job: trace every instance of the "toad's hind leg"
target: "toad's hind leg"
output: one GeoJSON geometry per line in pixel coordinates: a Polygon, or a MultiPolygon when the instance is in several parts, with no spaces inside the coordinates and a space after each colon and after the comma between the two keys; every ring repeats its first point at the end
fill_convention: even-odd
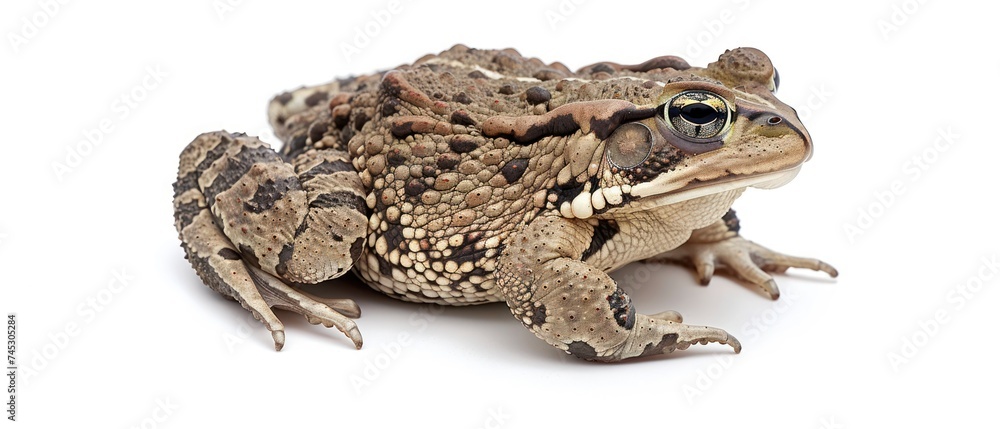
{"type": "Polygon", "coordinates": [[[580,260],[594,229],[586,223],[557,217],[544,217],[536,219],[512,237],[500,258],[500,266],[496,274],[496,283],[515,317],[537,336],[556,347],[581,358],[598,361],[617,361],[634,357],[663,354],[685,349],[692,344],[714,342],[730,345],[738,353],[741,348],[740,343],[725,331],[717,328],[683,324],[678,313],[669,311],[651,315],[637,314],[628,295],[603,271],[580,260]]]}
{"type": "Polygon", "coordinates": [[[274,97],[267,106],[269,122],[276,135],[284,144],[279,153],[287,159],[291,159],[310,149],[317,148],[329,148],[345,151],[350,140],[374,114],[373,106],[374,100],[371,94],[362,94],[364,89],[378,86],[380,79],[380,74],[374,74],[342,79],[316,86],[307,86],[284,92],[274,97]]]}
{"type": "Polygon", "coordinates": [[[269,122],[277,137],[285,144],[281,151],[283,155],[294,155],[312,146],[307,144],[307,140],[319,140],[320,134],[326,132],[322,127],[332,122],[330,112],[329,102],[331,97],[341,93],[340,82],[336,81],[325,84],[308,87],[301,87],[294,90],[284,92],[276,96],[269,102],[267,110],[269,122]],[[310,139],[310,130],[314,135],[315,139],[310,139]]]}
{"type": "Polygon", "coordinates": [[[367,220],[360,182],[343,152],[324,151],[296,160],[294,166],[285,162],[265,144],[255,138],[214,131],[197,137],[181,154],[178,180],[174,185],[175,224],[187,257],[202,280],[214,290],[239,302],[270,330],[277,350],[285,344],[283,326],[269,308],[275,307],[302,313],[309,322],[337,328],[346,334],[358,348],[362,344],[361,336],[352,318],[361,314],[354,301],[316,298],[295,288],[289,283],[315,283],[337,277],[348,271],[363,250],[367,220]]]}

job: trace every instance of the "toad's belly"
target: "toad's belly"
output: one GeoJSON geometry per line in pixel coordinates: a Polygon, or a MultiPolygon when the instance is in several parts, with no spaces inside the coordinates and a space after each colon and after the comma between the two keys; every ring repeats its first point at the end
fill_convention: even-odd
{"type": "Polygon", "coordinates": [[[501,301],[495,286],[493,270],[487,271],[486,267],[495,268],[498,255],[482,263],[482,267],[464,267],[467,271],[456,261],[415,261],[406,255],[392,258],[400,261],[396,265],[377,256],[368,248],[355,265],[354,271],[367,285],[389,296],[406,301],[424,303],[434,303],[444,305],[469,305],[501,301]]]}

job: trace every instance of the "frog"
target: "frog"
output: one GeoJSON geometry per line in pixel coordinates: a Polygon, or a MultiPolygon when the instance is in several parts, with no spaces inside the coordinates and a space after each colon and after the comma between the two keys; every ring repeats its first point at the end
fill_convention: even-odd
{"type": "Polygon", "coordinates": [[[377,291],[404,301],[457,306],[502,302],[527,330],[557,349],[588,361],[610,362],[672,353],[695,344],[720,343],[740,353],[742,344],[724,329],[685,323],[677,310],[639,314],[624,286],[608,274],[632,262],[679,264],[690,268],[704,286],[718,273],[748,284],[770,299],[780,298],[773,275],[795,267],[838,275],[832,266],[820,260],[782,254],[744,238],[732,204],[748,188],[774,189],[790,181],[812,155],[812,140],[794,109],[775,97],[781,78],[769,58],[756,48],[728,49],[706,67],[694,67],[678,56],[658,56],[636,65],[602,61],[573,71],[561,63],[523,57],[516,49],[491,50],[460,45],[391,69],[282,92],[267,105],[268,120],[282,146],[276,150],[256,137],[224,131],[202,133],[182,150],[174,190],[174,221],[186,258],[205,285],[240,304],[269,330],[276,350],[285,346],[285,331],[273,308],[299,313],[310,323],[340,330],[359,350],[364,342],[355,320],[362,314],[355,300],[315,296],[305,285],[340,283],[333,280],[350,272],[377,291]]]}

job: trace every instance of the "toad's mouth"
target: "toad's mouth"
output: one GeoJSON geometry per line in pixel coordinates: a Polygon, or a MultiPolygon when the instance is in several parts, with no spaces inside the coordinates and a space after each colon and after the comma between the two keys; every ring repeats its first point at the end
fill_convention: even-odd
{"type": "Polygon", "coordinates": [[[763,189],[771,189],[779,187],[791,181],[799,172],[801,165],[792,168],[769,173],[747,176],[730,176],[723,179],[691,183],[679,188],[658,189],[652,184],[646,187],[635,186],[632,190],[632,196],[636,197],[627,207],[631,210],[643,210],[656,208],[710,195],[717,194],[737,189],[751,187],[763,189]]]}

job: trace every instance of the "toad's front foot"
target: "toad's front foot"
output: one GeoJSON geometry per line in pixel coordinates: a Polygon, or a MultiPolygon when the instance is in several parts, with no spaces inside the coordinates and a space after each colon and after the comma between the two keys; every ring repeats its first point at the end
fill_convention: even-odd
{"type": "Polygon", "coordinates": [[[783,273],[789,268],[804,268],[827,273],[832,277],[837,277],[838,273],[834,267],[818,259],[797,257],[779,253],[745,239],[738,234],[739,225],[734,212],[730,211],[721,221],[707,227],[694,231],[690,239],[679,247],[647,260],[647,262],[661,262],[676,263],[692,267],[696,272],[699,281],[703,286],[709,283],[717,268],[745,281],[757,286],[773,299],[777,299],[780,294],[775,281],[769,273],[783,273]]]}

